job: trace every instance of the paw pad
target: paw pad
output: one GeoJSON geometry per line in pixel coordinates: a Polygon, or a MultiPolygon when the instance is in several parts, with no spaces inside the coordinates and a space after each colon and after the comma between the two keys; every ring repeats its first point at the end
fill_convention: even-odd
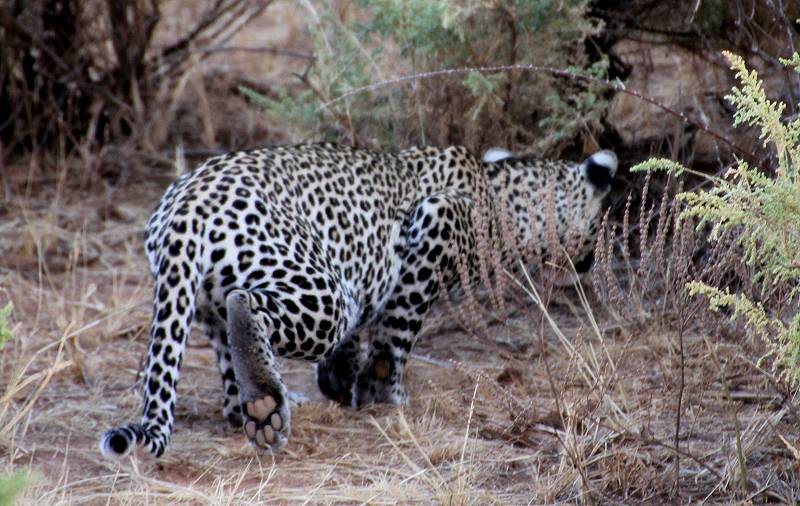
{"type": "Polygon", "coordinates": [[[374,364],[373,369],[374,374],[375,378],[382,381],[388,379],[390,375],[391,371],[391,365],[389,361],[385,359],[377,359],[374,364]]]}
{"type": "Polygon", "coordinates": [[[252,401],[247,403],[247,409],[249,415],[256,418],[260,421],[265,420],[270,413],[273,412],[277,404],[272,396],[266,396],[265,398],[252,401]]]}
{"type": "Polygon", "coordinates": [[[273,396],[268,395],[262,398],[246,402],[243,409],[246,420],[244,424],[244,432],[253,445],[262,450],[268,450],[276,454],[283,447],[288,438],[288,409],[279,405],[273,396]]]}

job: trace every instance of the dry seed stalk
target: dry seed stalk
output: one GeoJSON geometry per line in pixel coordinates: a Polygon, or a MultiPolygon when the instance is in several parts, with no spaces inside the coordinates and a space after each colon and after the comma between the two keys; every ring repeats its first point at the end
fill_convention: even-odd
{"type": "Polygon", "coordinates": [[[492,243],[490,226],[491,214],[489,207],[487,195],[482,192],[478,197],[478,201],[477,205],[471,209],[472,222],[475,226],[476,234],[475,238],[476,242],[476,253],[479,270],[480,281],[487,290],[493,306],[498,307],[499,305],[496,300],[496,294],[491,282],[490,270],[492,243]]]}
{"type": "Polygon", "coordinates": [[[474,289],[469,267],[467,263],[469,259],[464,255],[458,255],[456,258],[456,265],[464,293],[464,303],[461,307],[466,306],[466,312],[462,314],[462,321],[469,322],[471,327],[477,329],[479,335],[486,335],[487,331],[484,320],[481,316],[484,312],[482,311],[474,289]]]}
{"type": "Polygon", "coordinates": [[[629,241],[631,233],[630,224],[630,215],[632,200],[632,192],[629,192],[626,201],[623,218],[623,225],[621,234],[622,251],[623,259],[625,260],[626,266],[630,267],[631,263],[631,257],[629,241]]]}

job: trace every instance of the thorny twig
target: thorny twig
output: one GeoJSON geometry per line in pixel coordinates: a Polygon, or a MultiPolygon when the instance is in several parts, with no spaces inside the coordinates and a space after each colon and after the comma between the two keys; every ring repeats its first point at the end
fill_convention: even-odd
{"type": "Polygon", "coordinates": [[[690,118],[685,114],[675,110],[636,90],[627,88],[621,81],[614,81],[595,77],[560,68],[529,64],[516,64],[494,66],[442,69],[402,76],[359,87],[354,88],[326,102],[322,102],[321,108],[328,108],[332,105],[351,96],[375,90],[383,87],[421,79],[465,74],[476,72],[488,74],[523,70],[551,74],[560,77],[603,85],[615,91],[635,97],[642,101],[654,106],[667,113],[680,119],[695,128],[702,131],[753,161],[757,161],[758,157],[752,152],[740,146],[723,135],[690,118]]]}

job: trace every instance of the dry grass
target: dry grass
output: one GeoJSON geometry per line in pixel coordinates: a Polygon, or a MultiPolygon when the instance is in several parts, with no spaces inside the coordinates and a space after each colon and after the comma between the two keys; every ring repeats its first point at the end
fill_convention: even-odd
{"type": "Polygon", "coordinates": [[[21,504],[123,503],[365,503],[514,504],[570,502],[608,503],[682,501],[798,500],[798,417],[790,396],[752,361],[760,351],[746,336],[684,328],[682,356],[673,319],[640,314],[638,319],[619,319],[596,300],[576,296],[574,289],[538,291],[542,287],[517,279],[531,297],[515,304],[505,321],[485,324],[476,337],[465,334],[445,307],[432,318],[410,364],[408,381],[413,401],[407,408],[378,407],[358,412],[329,403],[317,393],[308,364],[285,362],[286,381],[312,395],[312,402],[295,409],[291,445],[276,459],[255,455],[239,430],[228,427],[221,417],[221,393],[213,353],[201,335],[194,335],[182,371],[175,435],[167,454],[157,461],[148,457],[116,463],[103,461],[96,445],[102,430],[137,415],[141,404],[136,382],[146,344],[151,289],[141,244],[141,226],[162,188],[154,183],[129,187],[110,203],[106,196],[70,191],[52,182],[27,193],[25,184],[9,185],[0,246],[0,307],[10,300],[14,305],[15,338],[0,354],[0,471],[29,470],[36,478],[22,496],[21,504]],[[679,447],[675,452],[674,435],[681,356],[686,370],[679,447]],[[747,480],[740,479],[743,461],[747,480]]]}

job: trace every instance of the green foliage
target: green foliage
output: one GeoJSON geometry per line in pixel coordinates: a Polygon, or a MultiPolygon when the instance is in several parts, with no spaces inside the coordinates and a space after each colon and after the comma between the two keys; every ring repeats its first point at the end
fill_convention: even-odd
{"type": "MultiPolygon", "coordinates": [[[[549,107],[548,115],[537,123],[540,128],[550,131],[554,142],[566,141],[573,133],[590,124],[599,124],[601,113],[607,109],[607,101],[603,99],[599,91],[591,87],[568,94],[552,94],[546,97],[545,102],[549,107]]],[[[606,56],[599,61],[594,63],[586,69],[574,68],[567,69],[577,74],[586,75],[602,79],[606,79],[609,62],[606,56]]]]}
{"type": "Polygon", "coordinates": [[[463,59],[465,49],[465,34],[460,25],[459,14],[453,10],[453,6],[449,2],[438,0],[362,0],[359,2],[363,8],[372,8],[375,15],[368,23],[359,28],[364,40],[375,34],[384,39],[392,38],[398,46],[403,56],[411,57],[417,54],[434,55],[448,49],[457,49],[447,57],[454,59],[463,59]]]}
{"type": "Polygon", "coordinates": [[[0,506],[10,506],[15,504],[15,497],[29,484],[29,477],[23,473],[18,473],[8,476],[0,476],[0,506]]]}
{"type": "Polygon", "coordinates": [[[676,176],[680,176],[685,172],[693,172],[681,164],[672,160],[660,158],[652,158],[642,162],[631,168],[631,172],[650,171],[666,171],[675,174],[676,176]]]}
{"type": "Polygon", "coordinates": [[[0,351],[4,348],[5,344],[13,338],[13,330],[9,323],[9,318],[13,310],[13,305],[10,301],[4,308],[0,309],[0,351]]]}
{"type": "MultiPolygon", "coordinates": [[[[796,71],[800,73],[800,53],[795,53],[791,58],[787,59],[781,59],[782,63],[792,68],[796,71]]],[[[797,20],[798,24],[800,24],[800,20],[797,20]]]]}
{"type": "Polygon", "coordinates": [[[312,0],[303,4],[311,14],[310,32],[315,42],[315,59],[301,79],[300,86],[284,91],[275,100],[255,99],[266,111],[299,128],[299,137],[348,137],[379,147],[421,143],[438,144],[464,143],[476,149],[492,145],[519,143],[524,148],[548,149],[582,130],[599,128],[598,112],[606,106],[592,87],[518,71],[487,75],[478,72],[414,81],[408,87],[378,86],[370,91],[329,103],[349,90],[401,76],[446,68],[471,68],[525,63],[570,68],[605,76],[606,62],[588,68],[583,39],[598,30],[598,22],[586,17],[588,0],[553,1],[549,0],[364,0],[342,7],[331,0],[312,0]],[[538,118],[552,118],[539,124],[538,118]]]}
{"type": "MultiPolygon", "coordinates": [[[[706,177],[715,184],[707,191],[682,193],[678,197],[688,205],[681,216],[699,218],[700,226],[711,225],[712,240],[718,238],[724,230],[735,229],[740,231],[739,240],[744,252],[744,262],[753,268],[753,283],[766,288],[782,283],[792,287],[789,297],[796,297],[800,292],[800,185],[800,120],[786,121],[782,118],[785,104],[768,99],[756,72],[748,70],[743,60],[734,54],[725,53],[740,83],[727,97],[737,109],[734,119],[734,125],[745,124],[759,129],[761,139],[773,148],[778,163],[774,178],[741,160],[722,178],[706,177]]],[[[800,386],[800,310],[786,321],[741,294],[731,294],[729,289],[693,282],[688,285],[690,293],[706,295],[713,310],[725,307],[733,310],[733,318],[743,318],[751,329],[763,337],[769,346],[768,355],[773,357],[775,366],[782,367],[781,376],[796,386],[800,386]]],[[[675,162],[662,160],[650,160],[632,170],[665,170],[678,174],[688,170],[675,162]]],[[[800,72],[800,56],[783,61],[800,72]]]]}
{"type": "Polygon", "coordinates": [[[476,121],[489,100],[495,106],[502,106],[502,100],[495,94],[502,82],[503,78],[502,74],[488,75],[475,71],[469,73],[462,83],[469,91],[472,96],[477,97],[477,102],[472,108],[472,112],[469,120],[476,121]]]}
{"type": "MultiPolygon", "coordinates": [[[[309,91],[304,91],[292,96],[284,90],[279,90],[277,99],[272,99],[246,86],[239,86],[238,89],[240,93],[257,106],[263,108],[267,113],[276,117],[289,118],[293,119],[289,126],[294,125],[299,125],[324,132],[325,118],[325,111],[320,108],[313,92],[309,91]]],[[[327,134],[321,133],[322,137],[327,140],[333,140],[338,136],[334,130],[327,134]]],[[[302,129],[299,135],[303,136],[302,129]]]]}

